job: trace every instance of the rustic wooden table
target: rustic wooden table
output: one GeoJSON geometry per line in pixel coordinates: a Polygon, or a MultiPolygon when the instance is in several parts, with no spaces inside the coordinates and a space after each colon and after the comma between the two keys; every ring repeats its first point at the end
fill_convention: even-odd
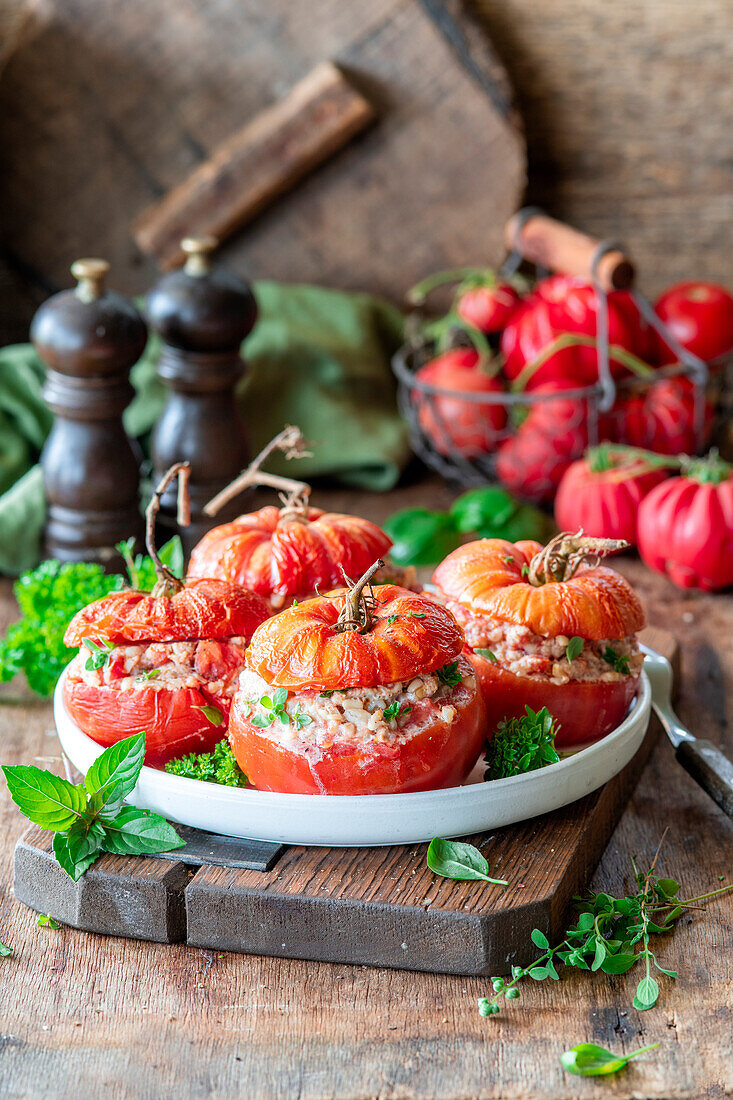
{"type": "MultiPolygon", "coordinates": [[[[484,980],[214,953],[181,946],[163,946],[36,926],[36,916],[12,898],[12,849],[24,825],[2,786],[0,793],[0,939],[14,947],[14,956],[0,960],[0,1097],[67,1097],[85,1094],[142,1100],[164,1097],[421,1097],[584,1098],[602,1097],[695,1098],[727,1096],[733,1085],[731,1050],[733,975],[730,897],[682,921],[674,936],[661,942],[661,961],[680,971],[676,983],[663,978],[658,1008],[640,1014],[631,1006],[635,978],[571,973],[560,982],[532,986],[497,1019],[480,1018],[475,1003],[488,987],[484,980]],[[590,1040],[619,1051],[658,1041],[662,1045],[615,1078],[599,1081],[569,1078],[559,1064],[562,1049],[590,1040]]],[[[688,897],[716,887],[733,866],[733,826],[677,765],[665,740],[658,745],[595,876],[594,886],[615,891],[628,881],[631,854],[648,861],[668,827],[660,862],[665,874],[679,878],[688,897]]],[[[683,647],[683,685],[678,711],[693,730],[732,751],[733,741],[726,723],[733,682],[733,596],[681,593],[630,558],[618,564],[644,595],[651,623],[677,631],[683,647]]],[[[54,766],[60,763],[49,705],[42,702],[0,706],[0,760],[54,766]]],[[[431,480],[382,497],[344,492],[319,493],[319,503],[380,519],[396,508],[422,502],[434,507],[449,499],[445,488],[431,480]]],[[[0,628],[15,614],[8,582],[1,582],[0,628]]]]}

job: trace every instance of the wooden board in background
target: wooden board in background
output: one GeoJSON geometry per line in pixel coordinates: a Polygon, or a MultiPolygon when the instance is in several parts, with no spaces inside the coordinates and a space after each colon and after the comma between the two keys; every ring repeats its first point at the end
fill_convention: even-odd
{"type": "Polygon", "coordinates": [[[69,283],[68,266],[78,255],[103,255],[113,263],[112,285],[126,293],[141,293],[156,277],[155,265],[136,250],[129,230],[132,220],[209,158],[214,149],[326,59],[339,63],[377,109],[378,121],[257,218],[223,250],[226,263],[253,276],[375,291],[401,301],[410,284],[438,268],[500,260],[503,223],[521,202],[525,180],[525,144],[502,65],[462,9],[449,10],[438,0],[314,0],[294,4],[289,0],[223,0],[218,4],[182,5],[176,0],[48,0],[42,5],[24,0],[30,12],[24,35],[6,62],[0,86],[0,144],[4,153],[0,198],[5,215],[4,261],[17,275],[17,302],[5,296],[7,339],[22,338],[34,296],[69,283]]]}
{"type": "MultiPolygon", "coordinates": [[[[85,930],[226,951],[467,975],[505,974],[525,950],[532,929],[538,927],[554,942],[560,933],[572,898],[588,883],[644,767],[659,730],[654,718],[644,741],[633,760],[603,788],[562,809],[536,819],[470,838],[486,856],[493,873],[510,881],[508,888],[495,888],[479,882],[456,882],[435,877],[425,863],[426,844],[372,849],[285,848],[270,870],[237,870],[221,867],[186,868],[184,851],[168,859],[128,858],[105,855],[75,885],[53,861],[49,834],[34,827],[16,846],[14,891],[17,899],[70,925],[85,930]]],[[[649,629],[643,640],[670,658],[679,676],[679,650],[671,634],[649,629]]]]}

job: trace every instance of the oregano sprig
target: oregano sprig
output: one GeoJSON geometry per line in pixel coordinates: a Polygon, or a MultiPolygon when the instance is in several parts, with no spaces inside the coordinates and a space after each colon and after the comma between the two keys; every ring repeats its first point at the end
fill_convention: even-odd
{"type": "Polygon", "coordinates": [[[49,771],[30,765],[2,766],[12,800],[29,820],[54,833],[52,845],[56,860],[66,873],[76,882],[104,851],[127,855],[168,851],[181,847],[185,843],[165,819],[150,811],[123,805],[123,800],[132,793],[143,765],[145,749],[145,733],[140,733],[110,746],[91,764],[83,783],[73,784],[49,771]]]}

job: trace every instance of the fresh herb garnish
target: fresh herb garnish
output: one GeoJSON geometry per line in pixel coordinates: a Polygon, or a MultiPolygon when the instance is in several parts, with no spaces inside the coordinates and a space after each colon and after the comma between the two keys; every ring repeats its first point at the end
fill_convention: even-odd
{"type": "Polygon", "coordinates": [[[571,638],[566,648],[566,656],[569,663],[578,658],[584,647],[584,640],[578,636],[571,638]]]}
{"type": "Polygon", "coordinates": [[[437,675],[440,681],[447,686],[452,687],[456,686],[462,682],[462,676],[459,670],[459,660],[454,661],[446,664],[437,670],[437,675]]]}
{"type": "Polygon", "coordinates": [[[523,577],[528,576],[529,572],[529,565],[526,563],[522,565],[521,570],[521,576],[523,577]]]}
{"type": "Polygon", "coordinates": [[[493,662],[494,663],[498,663],[498,659],[492,651],[486,648],[474,648],[474,653],[480,656],[493,662]]]}
{"type": "Polygon", "coordinates": [[[386,621],[389,625],[393,625],[398,619],[398,615],[393,613],[387,616],[386,621]]]}
{"type": "Polygon", "coordinates": [[[0,941],[0,957],[7,957],[13,954],[14,949],[0,941]]]}
{"type": "Polygon", "coordinates": [[[285,708],[288,695],[288,690],[281,688],[275,691],[272,697],[264,696],[259,700],[260,705],[268,712],[265,716],[258,715],[250,719],[251,724],[257,727],[263,728],[268,725],[271,725],[278,717],[283,724],[289,724],[290,718],[285,708]]]}
{"type": "Polygon", "coordinates": [[[38,918],[36,923],[40,926],[44,926],[54,930],[60,929],[60,923],[48,914],[41,914],[38,918]]]}
{"type": "Polygon", "coordinates": [[[86,671],[98,670],[104,667],[110,659],[111,651],[115,648],[113,644],[102,638],[98,643],[89,638],[83,638],[83,644],[90,654],[85,664],[86,671]]]}
{"type": "Polygon", "coordinates": [[[426,612],[421,612],[409,611],[406,613],[407,617],[412,617],[418,619],[422,619],[426,618],[426,612]]]}
{"type": "Polygon", "coordinates": [[[629,675],[630,671],[629,660],[621,655],[611,647],[607,646],[602,655],[604,660],[612,666],[614,670],[624,675],[629,675]]]}
{"type": "Polygon", "coordinates": [[[688,907],[700,907],[699,903],[732,890],[730,886],[685,900],[678,898],[679,885],[675,880],[657,877],[655,869],[659,848],[646,874],[639,873],[632,859],[637,892],[617,899],[604,892],[573,900],[579,915],[575,925],[571,926],[558,944],[551,946],[542,930],[534,929],[531,934],[532,941],[543,954],[525,967],[512,966],[511,978],[492,978],[494,997],[480,999],[478,1006],[481,1016],[497,1015],[501,998],[516,999],[520,996],[519,984],[528,977],[536,981],[559,978],[555,963],[583,970],[615,975],[624,974],[638,964],[643,964],[645,972],[638,984],[633,1003],[638,1010],[647,1010],[655,1004],[659,993],[658,983],[651,975],[651,966],[673,978],[677,973],[661,966],[650,946],[650,936],[673,932],[677,920],[688,907]]]}
{"type": "Polygon", "coordinates": [[[500,724],[494,736],[487,744],[485,754],[486,771],[483,779],[487,781],[500,779],[536,770],[559,761],[559,756],[554,747],[558,726],[545,706],[535,713],[529,706],[525,706],[526,714],[520,718],[505,719],[500,724]]]}
{"type": "Polygon", "coordinates": [[[222,711],[217,707],[208,703],[207,705],[194,705],[192,709],[199,709],[211,724],[215,726],[223,725],[224,719],[222,711]]]}
{"type": "Polygon", "coordinates": [[[508,885],[507,881],[489,877],[489,867],[485,858],[475,846],[461,842],[447,840],[440,838],[434,838],[429,845],[426,860],[428,867],[435,873],[443,877],[460,881],[468,881],[479,880],[498,885],[508,885]]]}
{"type": "Polygon", "coordinates": [[[232,787],[245,787],[249,784],[247,778],[240,768],[229,743],[225,738],[215,746],[213,753],[192,753],[166,762],[165,769],[166,773],[232,787]]]}
{"type": "Polygon", "coordinates": [[[330,689],[321,691],[319,694],[320,697],[331,697],[335,693],[344,693],[350,690],[350,688],[346,688],[342,689],[330,689]]]}
{"type": "Polygon", "coordinates": [[[159,676],[161,672],[161,668],[154,668],[142,672],[136,676],[136,682],[142,683],[146,683],[151,681],[159,676]]]}
{"type": "Polygon", "coordinates": [[[92,865],[103,851],[126,855],[167,851],[183,846],[184,842],[165,819],[147,810],[121,806],[123,801],[135,787],[144,761],[145,734],[141,733],[119,742],[105,750],[90,766],[83,784],[74,785],[50,772],[31,765],[2,766],[10,795],[23,814],[33,822],[53,832],[53,849],[57,862],[75,882],[92,865]]]}
{"type": "Polygon", "coordinates": [[[299,607],[299,602],[298,600],[294,598],[291,605],[291,609],[295,609],[299,607]]]}
{"type": "MultiPolygon", "coordinates": [[[[157,578],[154,562],[148,555],[141,554],[133,555],[135,539],[131,538],[119,543],[115,547],[124,559],[131,588],[142,591],[151,591],[156,582],[157,578]]],[[[180,536],[176,535],[160,548],[158,554],[161,561],[177,579],[183,579],[184,571],[184,556],[180,536]]]]}
{"type": "Polygon", "coordinates": [[[659,1043],[651,1044],[628,1054],[617,1055],[593,1043],[582,1043],[568,1050],[563,1052],[560,1058],[563,1068],[569,1073],[579,1076],[603,1076],[615,1073],[625,1067],[629,1061],[641,1054],[659,1047],[659,1043]]]}
{"type": "Polygon", "coordinates": [[[407,714],[411,712],[413,708],[410,706],[403,706],[396,700],[383,709],[383,718],[389,722],[398,720],[403,714],[407,714]]]}
{"type": "Polygon", "coordinates": [[[301,711],[301,704],[297,703],[294,714],[292,716],[292,720],[295,726],[298,731],[312,723],[313,719],[301,711]]]}

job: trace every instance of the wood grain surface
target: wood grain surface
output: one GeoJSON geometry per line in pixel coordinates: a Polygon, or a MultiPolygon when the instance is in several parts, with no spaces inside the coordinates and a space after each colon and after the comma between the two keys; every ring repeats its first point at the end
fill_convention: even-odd
{"type": "MultiPolygon", "coordinates": [[[[67,929],[43,929],[10,892],[12,849],[23,823],[2,787],[0,791],[0,939],[16,948],[14,957],[0,960],[0,1097],[67,1097],[86,1093],[118,1100],[158,1100],[163,1096],[199,1097],[404,1098],[500,1098],[510,1100],[598,1100],[607,1096],[684,1100],[724,1097],[731,1089],[730,1043],[733,964],[730,899],[684,918],[674,935],[658,943],[661,962],[680,971],[676,982],[662,978],[658,1007],[641,1014],[631,1007],[635,978],[571,973],[558,983],[531,985],[517,1004],[495,1020],[478,1017],[475,1000],[487,991],[486,980],[241,955],[102,937],[67,929]],[[658,1041],[661,1048],[630,1065],[620,1077],[598,1082],[567,1077],[559,1064],[559,1052],[581,1041],[594,1041],[619,1051],[658,1041]]],[[[733,826],[676,763],[670,745],[660,741],[594,877],[594,887],[617,891],[629,882],[629,856],[650,860],[665,828],[670,827],[659,863],[664,873],[679,878],[687,897],[717,886],[733,865],[733,826]]],[[[678,712],[694,732],[733,752],[729,721],[733,676],[733,596],[680,592],[629,557],[619,567],[640,587],[652,623],[679,628],[683,651],[683,683],[678,712]]],[[[48,705],[0,706],[2,761],[60,764],[48,705]]],[[[448,490],[434,482],[405,488],[384,498],[341,492],[315,494],[328,507],[362,512],[377,520],[398,507],[427,502],[432,508],[449,499],[448,490]]],[[[0,606],[5,620],[14,613],[7,595],[0,606]]]]}

